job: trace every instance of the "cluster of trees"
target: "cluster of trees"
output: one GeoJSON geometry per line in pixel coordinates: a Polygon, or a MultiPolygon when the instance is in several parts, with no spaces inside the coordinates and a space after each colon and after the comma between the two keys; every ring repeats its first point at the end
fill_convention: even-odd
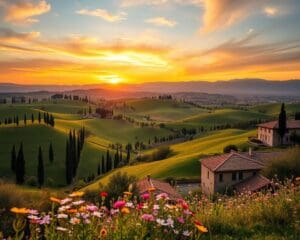
{"type": "Polygon", "coordinates": [[[113,110],[105,109],[106,108],[102,108],[98,107],[100,108],[96,108],[95,112],[100,115],[101,118],[111,118],[113,115],[113,110]]]}
{"type": "Polygon", "coordinates": [[[159,94],[158,99],[167,100],[171,100],[172,99],[172,95],[160,95],[159,94]]]}
{"type": "MultiPolygon", "coordinates": [[[[54,117],[53,114],[49,114],[48,112],[44,112],[44,120],[45,124],[49,125],[53,127],[54,127],[55,123],[54,117]]],[[[39,116],[39,123],[40,121],[40,114],[39,116]]]]}
{"type": "MultiPolygon", "coordinates": [[[[21,143],[17,154],[15,145],[13,145],[11,152],[11,170],[15,173],[16,179],[16,184],[23,184],[25,180],[25,160],[23,148],[23,143],[21,143]]],[[[41,146],[39,146],[38,153],[37,175],[37,178],[39,187],[42,187],[44,183],[44,168],[43,155],[41,146]]],[[[54,159],[54,155],[52,143],[50,143],[49,148],[49,163],[53,163],[54,159]]]]}
{"type": "Polygon", "coordinates": [[[83,148],[85,139],[85,129],[83,126],[77,133],[77,135],[75,130],[69,132],[69,136],[66,143],[66,162],[65,160],[66,168],[66,180],[67,184],[70,184],[76,175],[77,170],[80,159],[81,152],[83,148]]]}

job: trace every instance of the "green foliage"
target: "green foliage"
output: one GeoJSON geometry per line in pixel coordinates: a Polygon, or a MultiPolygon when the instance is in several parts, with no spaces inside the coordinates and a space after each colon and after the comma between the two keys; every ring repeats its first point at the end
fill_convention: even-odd
{"type": "Polygon", "coordinates": [[[164,159],[168,157],[168,156],[171,152],[171,150],[169,146],[160,146],[159,148],[152,153],[152,160],[155,161],[164,159]]]}
{"type": "Polygon", "coordinates": [[[226,146],[225,146],[223,150],[223,153],[229,153],[232,151],[230,150],[237,151],[238,151],[238,147],[235,145],[231,144],[226,146]]]}
{"type": "Polygon", "coordinates": [[[264,174],[269,177],[272,178],[276,177],[277,178],[282,181],[286,178],[291,178],[300,176],[300,147],[295,147],[289,149],[283,153],[278,156],[277,158],[273,159],[268,163],[266,168],[264,170],[264,174]]]}
{"type": "Polygon", "coordinates": [[[34,187],[37,187],[38,185],[38,180],[36,176],[29,176],[28,178],[27,176],[26,183],[25,181],[26,185],[34,187]]]}
{"type": "Polygon", "coordinates": [[[118,197],[123,195],[124,192],[129,190],[135,194],[136,195],[138,195],[137,180],[138,179],[134,176],[130,176],[126,173],[122,173],[118,172],[111,176],[107,185],[105,186],[104,191],[108,192],[109,195],[111,199],[118,199],[118,197]]]}

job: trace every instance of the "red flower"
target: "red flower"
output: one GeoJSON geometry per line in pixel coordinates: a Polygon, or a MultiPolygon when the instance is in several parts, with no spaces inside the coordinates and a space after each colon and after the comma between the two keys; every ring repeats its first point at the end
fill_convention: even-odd
{"type": "Polygon", "coordinates": [[[101,192],[99,195],[102,197],[107,197],[108,195],[108,193],[106,192],[101,192]]]}

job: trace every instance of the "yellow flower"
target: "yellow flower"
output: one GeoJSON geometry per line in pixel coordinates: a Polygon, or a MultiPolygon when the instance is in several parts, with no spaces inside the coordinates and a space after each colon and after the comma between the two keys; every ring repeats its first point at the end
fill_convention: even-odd
{"type": "Polygon", "coordinates": [[[81,212],[85,212],[86,211],[86,207],[85,206],[81,206],[78,211],[81,212]]]}
{"type": "Polygon", "coordinates": [[[125,191],[124,194],[125,195],[131,196],[133,194],[131,192],[127,191],[125,191]]]}
{"type": "Polygon", "coordinates": [[[23,208],[18,208],[14,207],[9,210],[12,212],[18,214],[25,214],[29,213],[29,209],[23,208]]]}
{"type": "Polygon", "coordinates": [[[82,197],[84,194],[84,192],[74,192],[69,195],[71,197],[82,197]]]}
{"type": "Polygon", "coordinates": [[[209,230],[205,227],[201,225],[196,225],[198,224],[195,225],[197,229],[203,233],[207,233],[208,231],[209,230]]]}
{"type": "Polygon", "coordinates": [[[129,214],[130,212],[129,208],[125,207],[124,206],[121,210],[121,212],[125,214],[129,214]]]}
{"type": "Polygon", "coordinates": [[[107,235],[107,230],[103,228],[100,230],[100,237],[106,237],[107,235]]]}
{"type": "Polygon", "coordinates": [[[153,187],[149,187],[151,188],[148,188],[148,189],[149,192],[153,192],[157,189],[153,187]]]}
{"type": "Polygon", "coordinates": [[[53,202],[59,203],[60,205],[61,200],[57,198],[53,197],[50,197],[50,200],[53,202]]]}

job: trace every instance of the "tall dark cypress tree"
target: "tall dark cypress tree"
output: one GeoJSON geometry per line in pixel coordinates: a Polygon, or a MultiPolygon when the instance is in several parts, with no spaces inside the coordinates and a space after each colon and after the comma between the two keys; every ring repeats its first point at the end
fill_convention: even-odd
{"type": "Polygon", "coordinates": [[[72,181],[72,172],[73,170],[72,165],[70,159],[71,159],[70,156],[70,145],[69,140],[67,140],[66,145],[66,155],[65,164],[66,176],[66,180],[67,184],[70,184],[72,181]]]}
{"type": "Polygon", "coordinates": [[[16,170],[16,163],[17,159],[15,145],[13,145],[11,152],[11,169],[14,173],[16,170]]]}
{"type": "Polygon", "coordinates": [[[106,159],[106,168],[107,172],[111,170],[111,166],[110,155],[109,151],[107,148],[106,159]]]}
{"type": "Polygon", "coordinates": [[[42,149],[40,145],[39,149],[38,158],[38,163],[37,172],[38,180],[39,188],[41,188],[43,186],[44,182],[44,167],[43,160],[42,149]]]}
{"type": "Polygon", "coordinates": [[[41,112],[39,112],[38,115],[38,121],[40,125],[41,122],[41,112]]]}
{"type": "Polygon", "coordinates": [[[101,161],[102,167],[102,172],[103,174],[106,173],[106,164],[105,159],[103,154],[102,157],[101,161]]]}
{"type": "Polygon", "coordinates": [[[32,112],[31,117],[31,122],[34,123],[34,114],[32,112]]]}
{"type": "Polygon", "coordinates": [[[97,168],[97,175],[101,175],[101,163],[99,161],[97,168]]]}
{"type": "Polygon", "coordinates": [[[278,120],[278,132],[280,136],[281,140],[281,145],[283,142],[283,138],[285,134],[286,130],[286,115],[285,106],[283,102],[281,108],[281,109],[278,120]]]}
{"type": "Polygon", "coordinates": [[[26,126],[27,122],[27,117],[25,112],[24,117],[24,123],[26,126]]]}
{"type": "Polygon", "coordinates": [[[21,143],[18,154],[16,164],[16,183],[19,184],[23,184],[25,179],[25,162],[23,150],[23,143],[21,143]]]}
{"type": "Polygon", "coordinates": [[[50,143],[49,148],[49,162],[52,163],[53,163],[54,159],[54,154],[53,150],[52,143],[50,143]]]}

